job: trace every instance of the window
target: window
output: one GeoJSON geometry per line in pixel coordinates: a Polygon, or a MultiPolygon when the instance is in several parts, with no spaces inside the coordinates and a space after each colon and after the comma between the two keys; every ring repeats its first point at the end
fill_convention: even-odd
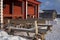
{"type": "Polygon", "coordinates": [[[7,7],[6,6],[6,3],[3,3],[3,8],[7,7]]]}
{"type": "Polygon", "coordinates": [[[10,5],[10,12],[12,15],[12,2],[10,5]]]}
{"type": "Polygon", "coordinates": [[[28,4],[28,6],[32,6],[32,4],[28,4]]]}
{"type": "Polygon", "coordinates": [[[22,19],[22,17],[19,17],[19,19],[22,19]]]}
{"type": "Polygon", "coordinates": [[[12,14],[13,13],[13,9],[14,3],[11,3],[10,6],[10,14],[12,14]]]}

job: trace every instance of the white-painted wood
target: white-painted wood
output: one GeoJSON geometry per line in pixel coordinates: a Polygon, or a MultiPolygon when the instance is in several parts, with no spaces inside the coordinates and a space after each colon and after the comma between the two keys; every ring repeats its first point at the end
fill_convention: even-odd
{"type": "Polygon", "coordinates": [[[36,32],[34,33],[38,34],[38,30],[37,21],[35,19],[35,30],[36,32]]]}
{"type": "Polygon", "coordinates": [[[28,9],[28,4],[27,0],[26,1],[26,18],[27,20],[28,9]]]}
{"type": "MultiPolygon", "coordinates": [[[[3,24],[3,4],[3,0],[1,0],[1,23],[3,24]]],[[[3,25],[2,25],[1,24],[1,28],[3,28],[3,25]]]]}
{"type": "Polygon", "coordinates": [[[49,23],[49,21],[47,19],[46,22],[47,26],[49,23]]]}
{"type": "Polygon", "coordinates": [[[40,5],[38,5],[38,19],[39,17],[40,5]]]}
{"type": "Polygon", "coordinates": [[[24,14],[24,1],[22,1],[22,14],[24,14]]]}
{"type": "Polygon", "coordinates": [[[40,29],[47,29],[47,25],[46,27],[40,27],[40,29]]]}
{"type": "Polygon", "coordinates": [[[51,22],[50,20],[46,20],[46,24],[49,25],[51,25],[50,21],[51,22]]]}

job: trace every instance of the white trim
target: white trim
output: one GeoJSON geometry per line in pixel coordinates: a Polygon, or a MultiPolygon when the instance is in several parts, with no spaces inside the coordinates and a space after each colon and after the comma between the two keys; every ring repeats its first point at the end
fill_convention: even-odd
{"type": "Polygon", "coordinates": [[[46,19],[46,24],[49,24],[47,20],[46,19]]]}
{"type": "Polygon", "coordinates": [[[40,5],[38,5],[38,17],[39,19],[39,15],[40,5]]]}
{"type": "Polygon", "coordinates": [[[26,18],[27,20],[27,16],[28,10],[27,12],[28,7],[27,9],[28,3],[26,0],[26,18]]]}
{"type": "Polygon", "coordinates": [[[51,24],[49,20],[46,20],[46,24],[48,25],[52,25],[51,24]]]}
{"type": "Polygon", "coordinates": [[[22,1],[22,14],[24,14],[24,1],[22,1]]]}
{"type": "MultiPolygon", "coordinates": [[[[3,4],[3,0],[1,0],[1,23],[3,24],[3,4]]],[[[3,25],[2,25],[1,24],[1,28],[3,28],[3,25]]]]}

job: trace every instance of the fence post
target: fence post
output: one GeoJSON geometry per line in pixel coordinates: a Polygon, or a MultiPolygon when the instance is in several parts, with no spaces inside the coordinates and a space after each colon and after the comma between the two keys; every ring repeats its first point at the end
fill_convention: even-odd
{"type": "Polygon", "coordinates": [[[35,33],[37,36],[38,32],[37,20],[35,20],[35,33]]]}

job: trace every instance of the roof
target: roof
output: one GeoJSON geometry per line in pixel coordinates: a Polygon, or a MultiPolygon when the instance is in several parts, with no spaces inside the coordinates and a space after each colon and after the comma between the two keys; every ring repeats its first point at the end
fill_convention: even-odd
{"type": "Polygon", "coordinates": [[[60,18],[60,14],[57,14],[57,18],[60,18]]]}
{"type": "Polygon", "coordinates": [[[43,10],[44,12],[51,13],[56,12],[57,14],[56,10],[43,10]]]}
{"type": "Polygon", "coordinates": [[[33,1],[27,0],[32,3],[39,4],[42,2],[38,1],[33,1]]]}

